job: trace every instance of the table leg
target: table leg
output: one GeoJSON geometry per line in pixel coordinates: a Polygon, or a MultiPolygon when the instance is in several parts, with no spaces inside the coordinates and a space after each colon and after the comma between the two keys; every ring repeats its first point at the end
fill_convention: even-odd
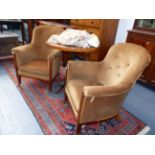
{"type": "Polygon", "coordinates": [[[0,28],[2,34],[3,32],[3,25],[0,25],[0,28]]]}

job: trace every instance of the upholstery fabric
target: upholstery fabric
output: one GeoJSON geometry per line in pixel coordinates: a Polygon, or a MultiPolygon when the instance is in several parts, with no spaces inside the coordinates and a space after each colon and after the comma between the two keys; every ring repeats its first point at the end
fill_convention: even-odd
{"type": "Polygon", "coordinates": [[[19,68],[18,73],[21,74],[26,75],[24,76],[28,76],[28,74],[29,72],[29,75],[34,75],[32,76],[38,75],[37,77],[44,80],[44,79],[48,80],[49,77],[48,72],[49,74],[48,67],[48,62],[44,60],[34,60],[30,61],[24,65],[19,66],[19,68]],[[42,78],[43,75],[45,78],[42,78]],[[28,73],[26,74],[23,73],[28,73]]]}
{"type": "Polygon", "coordinates": [[[25,71],[26,72],[30,72],[38,74],[44,74],[48,75],[48,65],[47,61],[43,60],[35,60],[31,61],[25,64],[26,65],[22,65],[19,67],[19,71],[20,70],[24,72],[25,71]]]}
{"type": "Polygon", "coordinates": [[[75,115],[77,119],[78,123],[85,123],[107,119],[108,119],[118,114],[124,100],[128,93],[134,85],[136,81],[140,76],[144,70],[149,64],[151,59],[150,55],[146,49],[138,45],[133,44],[129,43],[121,43],[112,46],[109,50],[104,60],[100,62],[78,61],[69,61],[68,66],[67,77],[65,90],[72,107],[75,115]]]}
{"type": "Polygon", "coordinates": [[[76,111],[79,112],[80,104],[80,102],[82,98],[81,99],[82,95],[81,94],[84,86],[90,85],[89,81],[79,80],[70,80],[68,83],[67,88],[70,93],[72,100],[74,106],[76,111]]]}
{"type": "Polygon", "coordinates": [[[26,45],[19,46],[15,48],[12,49],[12,52],[15,54],[17,63],[17,72],[19,76],[25,76],[29,77],[36,78],[48,81],[50,80],[50,75],[52,76],[52,80],[59,72],[60,63],[62,56],[62,55],[61,51],[54,49],[53,49],[46,44],[47,41],[49,37],[53,34],[57,34],[61,33],[64,29],[59,25],[42,25],[35,28],[34,29],[31,43],[26,45]]]}

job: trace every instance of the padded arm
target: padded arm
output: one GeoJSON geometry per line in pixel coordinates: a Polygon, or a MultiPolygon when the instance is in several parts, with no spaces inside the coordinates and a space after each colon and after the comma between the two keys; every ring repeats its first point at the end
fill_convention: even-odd
{"type": "Polygon", "coordinates": [[[62,56],[62,52],[60,50],[52,49],[49,54],[48,57],[49,60],[56,59],[54,58],[61,57],[62,56]]]}
{"type": "Polygon", "coordinates": [[[100,62],[83,61],[68,61],[68,65],[67,70],[68,68],[67,77],[67,81],[71,79],[82,78],[86,78],[88,79],[93,77],[95,78],[97,74],[99,68],[100,62]]]}
{"type": "Polygon", "coordinates": [[[26,44],[28,45],[24,45],[16,47],[12,49],[12,54],[15,54],[17,63],[17,67],[18,66],[22,65],[29,61],[33,59],[36,55],[33,49],[33,46],[30,44],[26,44]]]}
{"type": "Polygon", "coordinates": [[[50,73],[49,73],[52,77],[53,78],[59,73],[60,65],[62,57],[62,52],[58,50],[52,49],[49,55],[48,56],[48,68],[50,73]]]}
{"type": "Polygon", "coordinates": [[[128,83],[120,83],[120,84],[113,86],[85,86],[84,89],[84,95],[87,97],[101,97],[108,96],[112,96],[124,93],[129,91],[133,85],[134,84],[128,83]]]}

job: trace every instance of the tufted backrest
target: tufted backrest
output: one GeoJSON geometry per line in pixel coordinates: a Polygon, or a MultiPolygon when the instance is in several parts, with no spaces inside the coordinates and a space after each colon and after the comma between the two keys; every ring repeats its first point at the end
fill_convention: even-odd
{"type": "Polygon", "coordinates": [[[147,50],[143,47],[135,44],[127,43],[118,43],[120,44],[113,45],[109,50],[105,58],[101,63],[101,66],[99,71],[98,78],[97,76],[99,82],[106,85],[113,85],[121,83],[134,83],[139,77],[142,73],[146,67],[150,62],[151,58],[150,55],[147,50]]]}

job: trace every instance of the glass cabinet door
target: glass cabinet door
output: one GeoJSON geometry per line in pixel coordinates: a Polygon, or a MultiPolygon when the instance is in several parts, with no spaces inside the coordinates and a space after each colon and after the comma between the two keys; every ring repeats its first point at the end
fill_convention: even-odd
{"type": "Polygon", "coordinates": [[[139,29],[141,29],[151,31],[155,31],[155,19],[136,19],[135,21],[134,28],[139,29]]]}

